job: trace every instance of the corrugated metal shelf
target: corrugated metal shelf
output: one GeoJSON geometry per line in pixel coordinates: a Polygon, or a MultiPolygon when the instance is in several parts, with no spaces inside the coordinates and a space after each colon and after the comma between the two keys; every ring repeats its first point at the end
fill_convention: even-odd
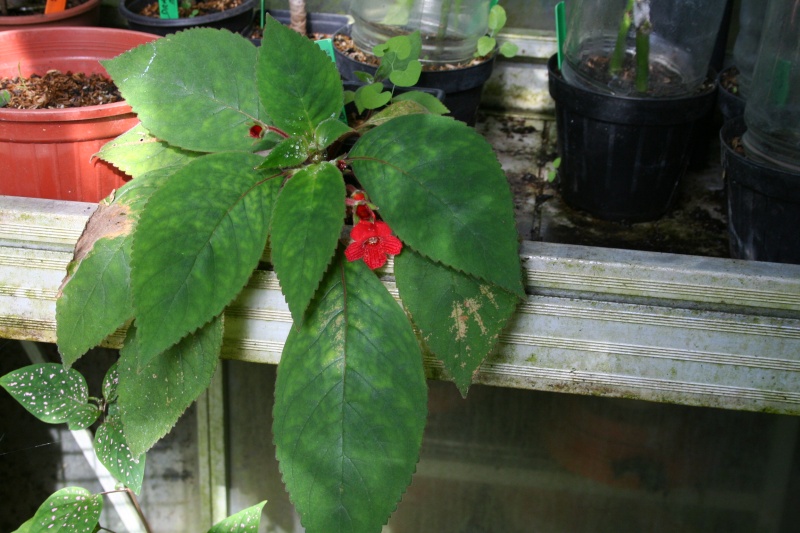
{"type": "MultiPolygon", "coordinates": [[[[520,247],[529,295],[502,336],[500,345],[481,367],[475,382],[489,385],[639,399],[735,409],[800,414],[800,266],[750,262],[727,259],[524,241],[520,247]]],[[[0,338],[55,342],[55,297],[74,245],[95,205],[79,203],[7,197],[0,197],[0,338]]],[[[265,363],[277,363],[292,321],[273,272],[259,269],[227,312],[223,357],[265,363]]],[[[440,365],[433,357],[425,357],[429,377],[447,379],[440,365]]],[[[394,292],[390,267],[384,274],[384,283],[394,292]]],[[[110,346],[119,345],[119,334],[108,340],[110,346]]]]}

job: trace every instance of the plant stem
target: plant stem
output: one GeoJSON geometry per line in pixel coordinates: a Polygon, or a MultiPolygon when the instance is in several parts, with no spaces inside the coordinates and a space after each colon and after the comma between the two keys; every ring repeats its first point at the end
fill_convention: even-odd
{"type": "Polygon", "coordinates": [[[127,493],[128,497],[133,505],[141,521],[146,533],[152,533],[152,529],[149,524],[140,506],[137,498],[135,494],[130,488],[124,487],[126,488],[102,492],[99,494],[105,495],[123,492],[127,493]]]}
{"type": "Polygon", "coordinates": [[[635,82],[636,90],[641,93],[646,93],[648,88],[649,72],[649,62],[650,40],[651,27],[649,21],[637,28],[636,41],[636,80],[635,82]]]}
{"type": "Polygon", "coordinates": [[[627,35],[632,21],[632,13],[634,0],[628,0],[626,7],[621,20],[616,42],[614,51],[610,59],[609,70],[612,75],[618,74],[622,68],[625,56],[627,35]]]}

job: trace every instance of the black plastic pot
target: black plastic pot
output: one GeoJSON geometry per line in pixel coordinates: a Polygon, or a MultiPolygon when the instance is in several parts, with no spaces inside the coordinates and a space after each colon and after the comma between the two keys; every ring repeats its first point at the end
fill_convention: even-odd
{"type": "Polygon", "coordinates": [[[170,34],[193,27],[207,27],[225,29],[238,33],[244,31],[252,22],[256,0],[246,0],[237,7],[217,13],[193,17],[173,19],[164,19],[139,15],[140,10],[155,0],[121,0],[119,6],[119,13],[126,21],[130,29],[164,36],[170,34]]]}
{"type": "MultiPolygon", "coordinates": [[[[306,27],[307,34],[312,34],[316,33],[333,35],[339,30],[347,25],[350,18],[346,15],[331,13],[322,13],[312,12],[307,14],[306,27]]],[[[289,25],[290,21],[290,10],[267,10],[266,12],[278,21],[285,25],[289,25]]],[[[260,24],[260,10],[256,10],[256,15],[255,24],[260,24]]],[[[261,44],[261,38],[251,38],[252,42],[257,45],[261,44]]]]}
{"type": "Polygon", "coordinates": [[[718,88],[717,105],[723,119],[723,123],[737,117],[743,116],[745,108],[745,99],[729,90],[720,82],[728,76],[734,75],[738,70],[734,67],[728,67],[719,74],[717,80],[718,88]]]}
{"type": "Polygon", "coordinates": [[[735,258],[783,263],[800,264],[800,174],[778,169],[753,160],[738,152],[732,146],[732,141],[740,137],[747,130],[742,116],[726,122],[720,132],[723,174],[726,184],[730,254],[735,258]]]}
{"type": "Polygon", "coordinates": [[[556,103],[557,137],[560,156],[559,179],[561,196],[568,205],[586,211],[599,218],[633,222],[655,220],[667,213],[677,197],[678,185],[690,162],[693,146],[697,141],[700,123],[714,105],[716,84],[712,84],[696,95],[677,98],[642,98],[613,96],[568,84],[561,75],[554,56],[548,61],[550,93],[556,103]]]}
{"type": "MultiPolygon", "coordinates": [[[[423,70],[418,83],[420,87],[440,89],[445,93],[444,103],[450,111],[451,116],[466,123],[471,126],[475,125],[483,87],[493,71],[494,57],[477,65],[459,69],[432,71],[423,70]]],[[[374,66],[362,63],[340,52],[334,47],[338,69],[343,79],[353,81],[357,80],[355,72],[359,71],[373,73],[378,69],[374,66]]],[[[339,30],[349,36],[350,27],[339,30]]]]}

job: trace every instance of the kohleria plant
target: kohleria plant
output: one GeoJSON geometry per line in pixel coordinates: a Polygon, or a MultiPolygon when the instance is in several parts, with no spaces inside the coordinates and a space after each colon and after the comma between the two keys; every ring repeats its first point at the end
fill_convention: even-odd
{"type": "MultiPolygon", "coordinates": [[[[224,332],[224,311],[246,285],[269,243],[268,259],[278,279],[294,324],[283,347],[276,383],[273,432],[284,483],[309,533],[379,532],[409,484],[419,455],[428,402],[422,351],[439,358],[463,395],[524,294],[511,194],[498,160],[486,140],[462,122],[434,114],[414,99],[394,101],[355,129],[340,120],[344,89],[334,64],[314,43],[268,18],[261,47],[225,30],[192,29],[143,45],[103,63],[142,124],[105,147],[100,155],[135,178],[99,205],[81,237],[57,302],[57,333],[65,377],[79,356],[125,326],[126,332],[114,376],[114,399],[95,404],[75,389],[63,393],[71,410],[58,420],[85,423],[106,412],[104,424],[137,460],[174,425],[175,421],[208,385],[217,367],[224,332]],[[387,289],[378,274],[393,275],[402,305],[387,289]]],[[[4,376],[3,385],[20,397],[35,380],[4,376]]]]}

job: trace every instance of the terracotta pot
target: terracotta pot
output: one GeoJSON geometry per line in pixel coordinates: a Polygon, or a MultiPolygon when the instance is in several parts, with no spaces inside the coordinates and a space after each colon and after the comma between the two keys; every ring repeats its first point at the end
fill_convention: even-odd
{"type": "MultiPolygon", "coordinates": [[[[0,107],[0,195],[22,196],[92,202],[97,202],[125,182],[127,176],[110,165],[93,157],[105,143],[135,126],[139,121],[126,102],[76,108],[23,110],[0,107]]],[[[158,38],[151,34],[108,28],[54,28],[0,31],[0,77],[29,76],[34,73],[42,74],[50,69],[87,73],[107,73],[98,60],[111,58],[134,47],[158,38]]]]}
{"type": "Polygon", "coordinates": [[[87,0],[87,1],[75,7],[67,9],[59,13],[49,14],[40,14],[20,16],[0,16],[0,31],[18,29],[24,29],[33,27],[52,26],[94,26],[98,24],[101,4],[103,0],[87,0]]]}

